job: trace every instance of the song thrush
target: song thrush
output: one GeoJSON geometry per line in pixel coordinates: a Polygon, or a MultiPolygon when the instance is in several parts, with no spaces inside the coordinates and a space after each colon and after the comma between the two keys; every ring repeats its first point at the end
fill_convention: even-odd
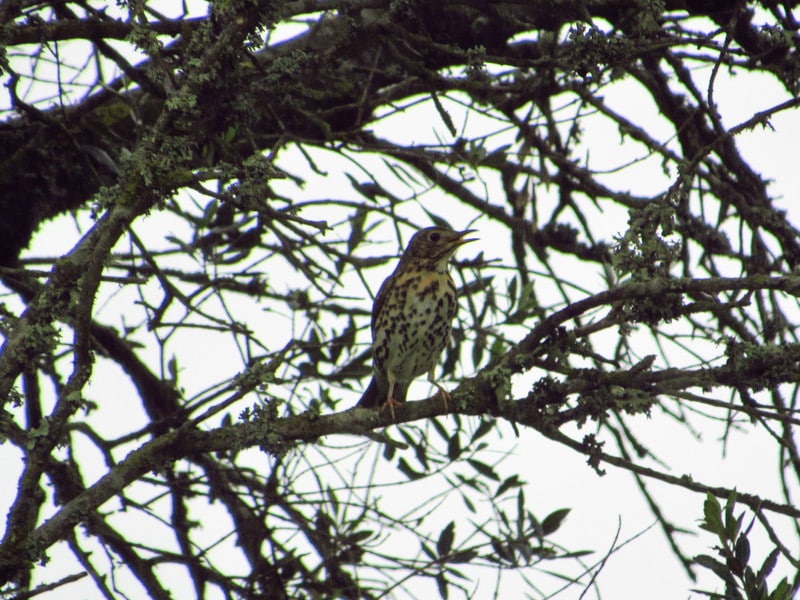
{"type": "Polygon", "coordinates": [[[419,231],[412,237],[395,270],[383,283],[374,301],[371,322],[373,357],[373,378],[358,403],[362,407],[388,406],[394,420],[396,406],[405,400],[409,385],[417,377],[427,371],[429,381],[441,391],[446,406],[448,394],[434,379],[434,371],[440,356],[448,342],[452,322],[457,310],[456,289],[448,269],[448,262],[459,246],[474,240],[463,238],[474,230],[456,231],[440,227],[429,227],[419,231]]]}

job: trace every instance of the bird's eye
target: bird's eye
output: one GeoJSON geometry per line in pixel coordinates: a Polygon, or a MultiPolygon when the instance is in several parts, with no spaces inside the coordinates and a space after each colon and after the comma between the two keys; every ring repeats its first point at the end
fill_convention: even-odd
{"type": "Polygon", "coordinates": [[[441,234],[437,232],[432,232],[429,236],[430,241],[434,242],[438,242],[441,238],[441,234]]]}

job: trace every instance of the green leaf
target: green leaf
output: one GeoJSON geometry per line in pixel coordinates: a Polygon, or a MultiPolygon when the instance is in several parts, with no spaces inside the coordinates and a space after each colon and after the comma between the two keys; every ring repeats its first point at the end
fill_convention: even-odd
{"type": "Polygon", "coordinates": [[[475,339],[473,344],[471,357],[473,364],[478,365],[482,363],[483,354],[486,348],[486,335],[478,335],[475,339]]]}
{"type": "Polygon", "coordinates": [[[424,474],[413,470],[407,463],[404,458],[400,458],[398,462],[398,469],[404,474],[411,480],[416,480],[424,477],[424,474]]]}
{"type": "Polygon", "coordinates": [[[417,444],[412,445],[415,455],[422,468],[427,471],[429,468],[426,452],[426,449],[421,442],[417,444]]]}
{"type": "Polygon", "coordinates": [[[438,588],[440,595],[443,600],[447,600],[448,596],[448,584],[447,580],[444,575],[445,574],[441,572],[436,575],[436,580],[438,588]]]}
{"type": "Polygon", "coordinates": [[[352,534],[347,538],[350,543],[356,544],[365,540],[373,536],[374,532],[373,530],[362,530],[352,534]]]}
{"type": "Polygon", "coordinates": [[[499,481],[499,477],[496,473],[493,468],[483,462],[472,459],[468,459],[468,463],[480,474],[492,480],[499,481]]]}
{"type": "Polygon", "coordinates": [[[775,548],[767,557],[758,572],[756,576],[757,581],[762,582],[768,577],[776,566],[779,553],[779,549],[775,548]]]}
{"type": "Polygon", "coordinates": [[[348,254],[352,254],[356,248],[364,239],[364,228],[367,212],[362,208],[357,210],[355,215],[350,219],[351,231],[347,241],[348,254]]]}
{"type": "Polygon", "coordinates": [[[461,579],[465,581],[469,581],[469,578],[465,576],[462,572],[457,569],[453,567],[447,567],[446,572],[450,575],[452,575],[461,579]]]}
{"type": "Polygon", "coordinates": [[[482,437],[488,434],[494,428],[495,422],[494,420],[482,419],[479,424],[478,427],[472,435],[471,440],[471,444],[475,442],[482,437]]]}
{"type": "Polygon", "coordinates": [[[512,488],[521,487],[525,482],[520,481],[517,475],[512,475],[505,480],[498,486],[497,490],[494,495],[494,499],[500,497],[503,493],[512,488]]]}
{"type": "Polygon", "coordinates": [[[769,595],[769,600],[791,600],[792,591],[786,578],[783,578],[778,584],[773,592],[769,595]]]}
{"type": "Polygon", "coordinates": [[[567,508],[563,508],[552,512],[544,519],[541,525],[543,534],[548,536],[558,530],[571,509],[567,508]]]}
{"type": "Polygon", "coordinates": [[[499,337],[495,339],[490,348],[490,355],[492,360],[499,356],[506,354],[507,348],[505,342],[499,337]]]}
{"type": "Polygon", "coordinates": [[[502,521],[505,527],[505,528],[510,529],[510,523],[507,516],[505,511],[504,510],[500,510],[499,512],[498,510],[498,515],[502,521]]]}
{"type": "Polygon", "coordinates": [[[737,519],[734,515],[734,510],[737,497],[736,491],[733,490],[727,500],[725,508],[725,530],[727,538],[732,541],[736,539],[740,530],[743,517],[743,513],[737,519]]]}
{"type": "Polygon", "coordinates": [[[517,298],[517,289],[518,281],[516,277],[512,277],[508,284],[507,289],[507,295],[511,304],[508,308],[508,312],[511,313],[517,298]]]}
{"type": "Polygon", "coordinates": [[[207,204],[203,212],[203,215],[199,223],[201,225],[207,228],[214,218],[217,213],[219,206],[219,201],[215,199],[207,204]]]}
{"type": "Polygon", "coordinates": [[[507,160],[507,151],[510,145],[506,144],[507,145],[502,145],[488,154],[483,161],[483,164],[499,167],[504,167],[507,160]]]}
{"type": "Polygon", "coordinates": [[[167,367],[171,382],[177,386],[179,368],[178,365],[177,359],[174,355],[168,360],[167,367]]]}
{"type": "Polygon", "coordinates": [[[475,514],[476,510],[474,505],[470,499],[464,494],[461,494],[462,499],[466,507],[471,513],[475,514]]]}
{"type": "Polygon", "coordinates": [[[409,446],[413,446],[417,445],[417,440],[411,436],[411,431],[406,428],[399,428],[398,430],[400,434],[405,440],[409,446]]]}
{"type": "Polygon", "coordinates": [[[455,432],[448,442],[448,458],[452,461],[454,461],[460,456],[462,449],[460,445],[460,440],[458,432],[455,432]]]}
{"type": "Polygon", "coordinates": [[[388,461],[392,461],[397,449],[396,445],[390,444],[385,444],[383,451],[383,458],[388,461]]]}
{"type": "Polygon", "coordinates": [[[497,562],[506,561],[510,561],[511,555],[499,539],[493,537],[490,541],[492,547],[497,558],[496,557],[497,562]]]}
{"type": "Polygon", "coordinates": [[[454,540],[454,532],[455,524],[452,520],[441,532],[437,544],[437,552],[440,558],[449,554],[454,540]]]}
{"type": "Polygon", "coordinates": [[[222,136],[223,141],[227,144],[231,143],[235,138],[238,132],[237,128],[234,126],[229,126],[225,131],[222,136]]]}
{"type": "Polygon", "coordinates": [[[519,541],[521,542],[515,542],[513,545],[514,550],[520,554],[523,558],[525,563],[530,564],[532,558],[534,554],[534,550],[529,543],[519,541]]]}
{"type": "Polygon", "coordinates": [[[433,426],[444,442],[449,442],[450,436],[450,431],[446,429],[439,419],[432,419],[430,422],[433,426]]]}
{"type": "Polygon", "coordinates": [[[422,543],[421,546],[423,551],[430,559],[434,561],[438,559],[436,555],[430,547],[426,544],[422,543]]]}
{"type": "Polygon", "coordinates": [[[749,566],[742,568],[741,564],[734,558],[733,561],[743,574],[741,574],[731,567],[731,571],[741,578],[743,582],[743,588],[748,598],[766,598],[766,587],[763,583],[759,585],[756,581],[755,575],[749,566]]]}
{"type": "Polygon", "coordinates": [[[479,483],[478,479],[474,477],[467,478],[459,474],[456,474],[456,478],[459,482],[461,486],[468,487],[482,493],[485,491],[485,486],[479,483]]]}
{"type": "Polygon", "coordinates": [[[538,536],[542,536],[542,532],[541,523],[529,509],[526,513],[528,519],[529,527],[528,531],[532,532],[538,536]]]}
{"type": "Polygon", "coordinates": [[[448,562],[455,563],[468,563],[475,559],[478,555],[477,551],[471,550],[464,550],[466,551],[461,551],[454,554],[448,559],[448,562]]]}
{"type": "Polygon", "coordinates": [[[734,549],[734,555],[737,561],[743,566],[748,564],[750,553],[750,547],[749,542],[746,536],[742,535],[737,539],[734,549]]]}
{"type": "Polygon", "coordinates": [[[727,566],[708,555],[699,555],[694,557],[694,561],[695,563],[713,571],[718,577],[724,581],[728,581],[731,576],[727,566]]]}
{"type": "Polygon", "coordinates": [[[707,493],[703,508],[704,512],[704,519],[703,528],[716,534],[721,536],[725,533],[722,526],[721,511],[721,506],[716,497],[709,492],[707,493]]]}
{"type": "Polygon", "coordinates": [[[528,311],[536,306],[536,301],[534,295],[534,285],[533,281],[529,281],[522,286],[517,304],[519,312],[524,313],[528,311]]]}

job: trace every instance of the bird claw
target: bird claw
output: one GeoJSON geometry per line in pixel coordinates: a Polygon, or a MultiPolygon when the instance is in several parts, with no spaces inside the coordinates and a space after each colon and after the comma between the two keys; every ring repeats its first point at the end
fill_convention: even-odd
{"type": "Polygon", "coordinates": [[[388,406],[393,421],[396,421],[395,411],[395,407],[402,405],[402,402],[395,400],[393,397],[389,396],[381,407],[379,412],[383,412],[388,406]]]}
{"type": "Polygon", "coordinates": [[[438,388],[438,395],[441,395],[444,407],[445,412],[449,412],[448,402],[453,398],[446,389],[442,386],[436,382],[432,382],[434,386],[438,388]]]}
{"type": "Polygon", "coordinates": [[[452,398],[450,394],[444,390],[440,390],[443,402],[445,412],[449,412],[449,408],[448,403],[452,398]]]}

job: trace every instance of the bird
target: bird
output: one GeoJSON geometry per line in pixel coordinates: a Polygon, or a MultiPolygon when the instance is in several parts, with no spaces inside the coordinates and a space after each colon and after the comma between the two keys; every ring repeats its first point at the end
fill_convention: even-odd
{"type": "Polygon", "coordinates": [[[448,228],[435,226],[422,229],[414,234],[392,274],[383,282],[374,301],[371,317],[373,364],[372,379],[356,406],[368,408],[388,408],[395,421],[395,408],[405,401],[409,385],[414,379],[427,372],[429,381],[440,390],[446,409],[449,394],[434,378],[435,368],[450,336],[451,324],[457,310],[457,297],[455,285],[448,269],[448,262],[460,246],[476,239],[465,237],[476,230],[455,231],[448,228]]]}

